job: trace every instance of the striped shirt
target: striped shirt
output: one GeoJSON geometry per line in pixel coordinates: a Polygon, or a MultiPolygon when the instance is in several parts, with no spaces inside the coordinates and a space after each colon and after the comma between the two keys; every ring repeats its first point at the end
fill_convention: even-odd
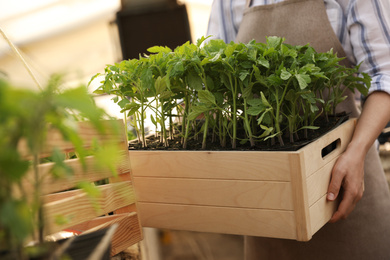
{"type": "MultiPolygon", "coordinates": [[[[385,91],[390,94],[390,0],[324,0],[329,20],[345,51],[348,59],[354,64],[361,64],[360,71],[368,73],[372,78],[370,93],[374,91],[385,91]]],[[[246,0],[214,0],[212,7],[207,34],[215,38],[223,39],[226,42],[234,41],[236,37],[245,7],[246,0]]],[[[285,0],[252,0],[252,6],[269,4],[283,1],[285,0]]]]}

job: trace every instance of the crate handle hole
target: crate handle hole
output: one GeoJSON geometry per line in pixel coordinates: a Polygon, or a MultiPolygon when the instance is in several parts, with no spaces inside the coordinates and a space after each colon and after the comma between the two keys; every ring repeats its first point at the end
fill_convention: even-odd
{"type": "Polygon", "coordinates": [[[334,141],[325,147],[321,150],[321,155],[323,159],[328,155],[330,154],[339,147],[340,147],[341,141],[339,137],[338,139],[334,141]]]}

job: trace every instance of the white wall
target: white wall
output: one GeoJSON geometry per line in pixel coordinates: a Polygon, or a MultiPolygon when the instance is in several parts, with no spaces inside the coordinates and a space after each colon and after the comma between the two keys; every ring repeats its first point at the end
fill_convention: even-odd
{"type": "MultiPolygon", "coordinates": [[[[77,0],[31,0],[0,0],[0,26],[14,44],[21,50],[22,54],[42,85],[51,73],[64,73],[67,77],[67,81],[71,82],[83,80],[102,69],[106,63],[111,63],[117,60],[120,54],[119,44],[116,29],[109,25],[115,18],[115,13],[120,7],[120,0],[77,0]]],[[[20,61],[0,36],[0,71],[5,72],[13,83],[34,88],[35,85],[20,61]]]]}
{"type": "Polygon", "coordinates": [[[191,31],[192,40],[196,43],[196,40],[206,35],[208,24],[212,0],[182,0],[179,2],[185,3],[187,7],[187,10],[189,18],[191,31]]]}

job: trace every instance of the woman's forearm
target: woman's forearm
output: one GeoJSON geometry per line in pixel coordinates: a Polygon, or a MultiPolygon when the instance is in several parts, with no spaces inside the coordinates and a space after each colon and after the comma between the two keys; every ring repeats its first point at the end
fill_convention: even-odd
{"type": "Polygon", "coordinates": [[[338,159],[332,171],[331,181],[329,185],[327,199],[331,201],[335,200],[339,195],[342,186],[344,190],[343,197],[337,210],[332,217],[331,222],[335,222],[341,219],[345,219],[354,209],[358,201],[362,198],[364,189],[364,161],[368,151],[384,127],[390,120],[390,95],[384,92],[374,92],[367,98],[361,115],[356,126],[354,134],[351,141],[346,150],[338,159]]]}
{"type": "Polygon", "coordinates": [[[358,148],[366,154],[371,146],[377,138],[386,125],[390,120],[390,94],[381,91],[377,91],[368,96],[363,108],[362,113],[358,120],[354,134],[350,144],[350,146],[358,148]]]}

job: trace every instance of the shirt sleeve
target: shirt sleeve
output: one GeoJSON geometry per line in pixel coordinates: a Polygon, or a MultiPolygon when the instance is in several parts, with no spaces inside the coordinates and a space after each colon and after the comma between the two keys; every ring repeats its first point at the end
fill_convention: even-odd
{"type": "Polygon", "coordinates": [[[360,71],[368,73],[372,78],[371,86],[369,93],[376,91],[384,91],[390,94],[390,0],[351,0],[348,8],[347,23],[346,25],[350,35],[350,42],[353,56],[352,59],[356,61],[356,65],[361,63],[360,71]]]}
{"type": "Polygon", "coordinates": [[[226,38],[222,35],[222,30],[220,29],[224,26],[222,26],[221,17],[222,14],[220,12],[221,9],[220,4],[220,0],[214,0],[212,4],[211,10],[208,27],[207,32],[207,36],[210,36],[210,38],[217,39],[222,39],[226,38]]]}
{"type": "Polygon", "coordinates": [[[239,24],[241,23],[244,7],[245,9],[245,0],[214,0],[211,9],[207,33],[207,36],[212,36],[208,39],[221,39],[228,43],[235,40],[238,30],[239,24]]]}

